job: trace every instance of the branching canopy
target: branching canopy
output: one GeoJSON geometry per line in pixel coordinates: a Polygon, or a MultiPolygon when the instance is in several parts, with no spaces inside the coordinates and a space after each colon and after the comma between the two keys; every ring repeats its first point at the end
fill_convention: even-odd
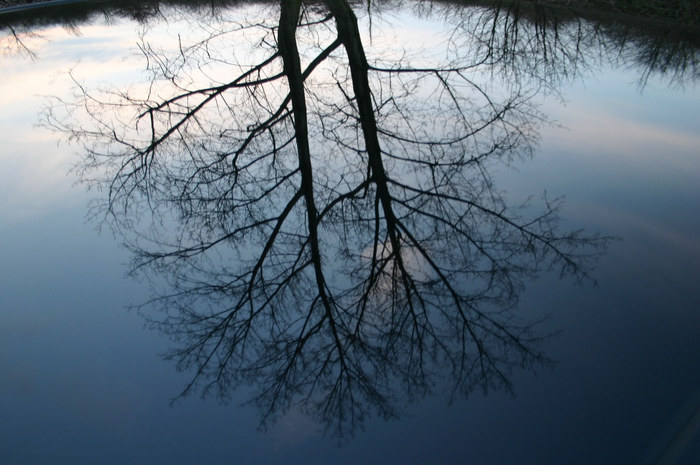
{"type": "Polygon", "coordinates": [[[350,434],[369,413],[391,418],[399,413],[400,400],[422,396],[447,382],[454,395],[465,395],[477,388],[511,388],[511,369],[547,363],[540,342],[545,338],[513,312],[525,280],[546,269],[583,279],[606,239],[558,230],[558,202],[545,202],[540,214],[531,216],[507,204],[490,173],[492,166],[530,155],[542,117],[530,102],[542,81],[512,82],[507,86],[484,84],[483,77],[504,63],[507,54],[479,54],[457,47],[454,35],[446,52],[413,59],[406,50],[375,52],[384,46],[378,37],[366,42],[351,5],[345,0],[308,4],[295,0],[282,0],[272,15],[268,6],[250,7],[247,19],[235,22],[207,20],[205,37],[188,43],[181,39],[174,51],[160,49],[144,40],[140,46],[151,76],[146,86],[100,94],[78,85],[78,99],[68,107],[81,117],[65,121],[50,112],[48,121],[84,145],[83,178],[105,190],[99,211],[124,234],[135,255],[134,271],[150,271],[169,280],[169,290],[146,305],[151,322],[178,342],[169,357],[194,374],[184,393],[197,389],[226,398],[242,383],[258,387],[254,401],[263,411],[263,423],[298,403],[340,437],[350,434]]]}

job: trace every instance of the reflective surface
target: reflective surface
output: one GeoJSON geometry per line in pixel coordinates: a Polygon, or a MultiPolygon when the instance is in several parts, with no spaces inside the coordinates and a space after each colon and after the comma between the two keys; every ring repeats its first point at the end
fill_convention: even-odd
{"type": "MultiPolygon", "coordinates": [[[[540,346],[548,357],[559,362],[551,369],[537,365],[537,376],[523,369],[509,375],[516,397],[495,389],[485,396],[478,390],[449,404],[440,384],[433,395],[410,405],[400,401],[401,421],[367,420],[363,430],[341,448],[318,432],[324,429],[294,406],[264,433],[256,433],[261,411],[236,405],[255,396],[255,386],[234,391],[230,406],[192,396],[168,404],[192,379],[192,370],[179,374],[156,355],[177,346],[157,331],[144,331],[142,316],[124,311],[124,305],[141,303],[152,295],[146,285],[122,279],[130,253],[117,248],[108,231],[99,236],[84,221],[86,201],[101,194],[70,186],[77,175],[64,176],[69,166],[81,162],[79,146],[54,143],[61,136],[33,126],[42,105],[52,101],[36,93],[74,101],[67,70],[91,92],[102,81],[121,87],[143,80],[144,61],[135,47],[140,30],[156,56],[159,44],[173,51],[173,37],[199,33],[187,15],[187,29],[170,10],[140,26],[128,20],[79,26],[80,35],[57,27],[35,31],[40,37],[8,40],[8,53],[3,58],[2,133],[6,141],[2,153],[2,296],[3,438],[13,438],[0,452],[8,463],[82,462],[188,463],[197,462],[314,462],[495,463],[651,463],[665,452],[670,460],[677,445],[683,464],[697,456],[698,369],[698,231],[699,177],[698,96],[690,73],[677,66],[662,76],[644,59],[644,40],[621,50],[604,34],[590,32],[573,60],[569,42],[542,42],[550,61],[541,61],[542,46],[518,49],[502,46],[503,33],[489,38],[459,57],[478,60],[486,43],[497,73],[518,88],[547,90],[532,97],[542,113],[527,121],[553,120],[564,127],[537,124],[541,145],[532,159],[517,156],[512,164],[495,163],[488,173],[507,205],[519,205],[529,196],[567,197],[558,226],[563,232],[581,227],[614,237],[592,271],[598,287],[585,279],[579,287],[546,272],[526,284],[514,313],[525,322],[552,315],[539,329],[543,335],[562,332],[540,346]]],[[[433,37],[438,50],[444,50],[442,39],[465,25],[492,24],[493,15],[436,10],[431,17],[408,9],[373,15],[373,34],[363,42],[369,56],[390,61],[396,42],[409,52],[420,50],[424,67],[444,57],[413,37],[433,37]]],[[[246,19],[268,14],[273,25],[279,12],[272,6],[247,10],[246,19]]],[[[507,97],[513,89],[494,80],[488,96],[507,97]]],[[[518,23],[520,37],[535,37],[530,21],[518,23]]],[[[543,210],[535,201],[524,213],[529,218],[543,210]]],[[[218,24],[205,15],[205,36],[218,24]]],[[[483,84],[493,80],[486,68],[483,84]]],[[[366,14],[360,27],[367,32],[366,14]]]]}

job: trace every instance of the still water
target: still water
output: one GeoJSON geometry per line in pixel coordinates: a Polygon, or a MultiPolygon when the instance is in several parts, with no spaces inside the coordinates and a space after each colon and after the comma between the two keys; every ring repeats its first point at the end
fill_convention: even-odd
{"type": "MultiPolygon", "coordinates": [[[[234,177],[224,161],[253,122],[269,119],[278,106],[290,109],[280,56],[256,71],[254,88],[220,100],[153,153],[169,163],[109,164],[145,147],[220,86],[276,53],[277,4],[236,6],[214,12],[205,8],[109,9],[56,23],[36,14],[3,29],[0,75],[0,369],[0,461],[11,464],[68,463],[552,463],[696,463],[700,450],[700,100],[697,88],[697,41],[607,19],[509,12],[438,3],[355,9],[368,62],[376,125],[392,196],[384,197],[365,148],[367,115],[360,115],[361,89],[351,87],[357,69],[339,48],[320,61],[305,86],[317,210],[348,201],[349,207],[326,223],[305,223],[309,210],[291,201],[304,174],[295,169],[300,113],[280,113],[234,177]],[[255,223],[281,211],[289,201],[290,220],[279,228],[280,240],[248,306],[273,309],[267,319],[251,326],[250,346],[228,361],[209,337],[218,327],[206,325],[243,293],[234,283],[274,229],[260,229],[262,239],[241,234],[204,259],[167,255],[174,248],[205,244],[244,221],[255,223]],[[289,264],[309,246],[315,225],[322,243],[324,287],[313,288],[319,274],[289,264]],[[331,402],[340,352],[351,361],[348,393],[358,393],[358,401],[331,402]],[[297,368],[281,376],[277,363],[286,360],[286,337],[296,330],[317,345],[300,345],[297,368]],[[226,365],[221,380],[203,358],[180,356],[165,362],[161,355],[196,348],[198,341],[226,365]],[[320,288],[326,293],[349,345],[331,343],[320,288]],[[137,132],[135,113],[187,93],[137,132]],[[127,278],[136,251],[148,250],[162,265],[127,278]],[[112,188],[113,215],[104,215],[110,185],[90,180],[117,179],[128,189],[112,188]],[[474,304],[464,325],[453,325],[450,308],[474,304]],[[164,292],[178,295],[140,309],[126,310],[164,292]],[[407,331],[400,311],[424,309],[407,331]],[[149,175],[120,178],[119,173],[149,165],[149,175]],[[277,284],[285,272],[295,276],[292,291],[277,284]],[[583,268],[567,268],[550,244],[583,268]],[[192,392],[172,403],[202,368],[192,392]],[[346,412],[367,413],[367,418],[340,419],[346,412]],[[443,276],[460,285],[453,291],[440,283],[443,276]],[[407,300],[398,292],[410,280],[407,300]],[[277,395],[260,395],[272,385],[277,395]],[[477,327],[473,340],[463,334],[477,327]]],[[[334,41],[336,27],[322,7],[308,7],[296,35],[303,70],[334,41]]]]}

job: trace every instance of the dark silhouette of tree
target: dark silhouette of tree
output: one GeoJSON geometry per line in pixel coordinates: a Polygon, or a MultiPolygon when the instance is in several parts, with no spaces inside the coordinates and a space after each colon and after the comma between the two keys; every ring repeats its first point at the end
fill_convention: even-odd
{"type": "Polygon", "coordinates": [[[368,414],[395,417],[402,403],[448,385],[453,396],[495,388],[511,389],[511,370],[548,364],[540,343],[547,338],[513,312],[525,281],[546,269],[583,279],[605,243],[605,238],[558,230],[558,201],[545,201],[539,214],[508,205],[489,172],[494,166],[530,155],[542,117],[530,102],[537,88],[524,87],[515,79],[506,87],[480,85],[476,76],[507,60],[500,56],[450,46],[446,55],[424,57],[420,65],[409,56],[367,55],[355,11],[346,0],[304,3],[300,0],[281,0],[276,10],[258,4],[258,17],[234,23],[206,18],[207,37],[168,51],[144,41],[140,46],[151,74],[147,86],[99,93],[77,83],[77,100],[67,105],[74,119],[59,118],[56,105],[47,115],[48,122],[84,145],[83,179],[104,191],[104,201],[95,208],[128,242],[135,255],[134,269],[169,281],[164,292],[143,307],[149,320],[177,342],[169,357],[194,375],[184,394],[197,389],[227,399],[239,385],[256,386],[253,402],[262,409],[263,424],[298,403],[340,438],[351,434],[368,414]]]}

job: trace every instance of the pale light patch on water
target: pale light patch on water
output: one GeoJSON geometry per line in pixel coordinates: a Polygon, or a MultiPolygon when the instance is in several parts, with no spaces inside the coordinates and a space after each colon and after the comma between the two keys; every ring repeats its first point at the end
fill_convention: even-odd
{"type": "Polygon", "coordinates": [[[39,215],[53,209],[84,201],[82,190],[72,188],[77,178],[67,174],[76,162],[76,148],[60,142],[60,137],[47,129],[39,126],[39,115],[46,104],[48,96],[64,98],[71,94],[74,84],[70,73],[83,82],[98,82],[109,77],[112,82],[128,82],[143,66],[131,55],[130,48],[133,44],[133,32],[126,33],[135,26],[124,22],[119,25],[89,25],[75,29],[54,27],[35,32],[24,45],[34,54],[19,53],[3,56],[0,77],[3,89],[0,93],[0,133],[4,137],[0,154],[0,214],[4,218],[3,227],[11,221],[39,215]]]}

